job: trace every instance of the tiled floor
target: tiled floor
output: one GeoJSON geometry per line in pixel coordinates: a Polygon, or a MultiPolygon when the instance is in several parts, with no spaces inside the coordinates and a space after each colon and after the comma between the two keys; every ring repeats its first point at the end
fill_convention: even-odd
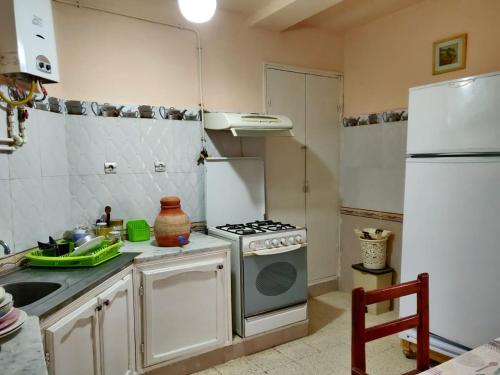
{"type": "MultiPolygon", "coordinates": [[[[310,335],[301,339],[258,353],[248,356],[239,358],[198,373],[198,375],[289,375],[310,374],[319,375],[350,374],[350,294],[338,292],[332,292],[315,298],[310,301],[310,335]]],[[[383,375],[400,374],[416,368],[415,360],[406,359],[402,353],[397,335],[367,343],[367,369],[370,375],[383,375]]],[[[394,311],[377,316],[366,314],[367,326],[396,318],[394,311]]]]}

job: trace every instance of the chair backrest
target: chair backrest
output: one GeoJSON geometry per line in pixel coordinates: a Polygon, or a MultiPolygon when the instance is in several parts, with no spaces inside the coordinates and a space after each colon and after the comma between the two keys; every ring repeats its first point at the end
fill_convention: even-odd
{"type": "Polygon", "coordinates": [[[352,356],[351,360],[352,374],[360,375],[366,373],[366,359],[365,344],[370,341],[413,328],[417,328],[417,373],[429,369],[429,277],[427,273],[418,274],[417,280],[396,285],[367,292],[362,288],[357,288],[352,291],[352,356]],[[367,328],[365,328],[365,314],[366,306],[383,301],[406,296],[413,294],[417,294],[417,310],[416,314],[367,328]]]}

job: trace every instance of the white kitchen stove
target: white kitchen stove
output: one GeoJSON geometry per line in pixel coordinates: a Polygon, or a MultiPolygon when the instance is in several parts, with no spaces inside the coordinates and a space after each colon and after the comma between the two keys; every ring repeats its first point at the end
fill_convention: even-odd
{"type": "Polygon", "coordinates": [[[217,158],[206,160],[207,180],[206,202],[208,234],[231,242],[231,269],[232,315],[234,331],[242,337],[247,337],[305,320],[307,319],[307,229],[288,224],[264,219],[265,213],[265,197],[264,162],[258,158],[217,158]]]}
{"type": "Polygon", "coordinates": [[[298,228],[292,225],[268,220],[264,220],[241,224],[227,224],[209,228],[209,235],[216,236],[228,240],[232,243],[231,262],[232,286],[233,327],[236,333],[243,337],[250,336],[284,326],[307,319],[307,234],[305,228],[298,228]]]}

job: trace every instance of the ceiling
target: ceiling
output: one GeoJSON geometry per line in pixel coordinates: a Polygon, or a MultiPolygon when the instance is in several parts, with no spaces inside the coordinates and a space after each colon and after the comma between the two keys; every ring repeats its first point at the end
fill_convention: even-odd
{"type": "Polygon", "coordinates": [[[283,31],[292,27],[296,28],[305,27],[314,27],[338,34],[342,34],[348,30],[423,1],[421,0],[218,0],[218,4],[222,9],[242,14],[247,20],[248,26],[259,27],[276,31],[283,31]]]}

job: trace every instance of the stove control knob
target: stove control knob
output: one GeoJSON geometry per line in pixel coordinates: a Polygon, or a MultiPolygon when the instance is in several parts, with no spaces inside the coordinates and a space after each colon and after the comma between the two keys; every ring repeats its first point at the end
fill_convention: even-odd
{"type": "Polygon", "coordinates": [[[296,241],[295,242],[295,237],[291,236],[289,237],[288,238],[288,242],[290,245],[294,245],[296,241]]]}
{"type": "Polygon", "coordinates": [[[266,248],[271,248],[273,246],[271,242],[271,240],[265,240],[264,244],[266,248]]]}
{"type": "Polygon", "coordinates": [[[273,247],[279,247],[280,245],[280,241],[276,238],[271,241],[273,242],[271,242],[273,247]]]}
{"type": "Polygon", "coordinates": [[[297,244],[301,244],[303,241],[303,239],[301,235],[296,235],[295,237],[295,241],[297,244]]]}
{"type": "Polygon", "coordinates": [[[280,239],[280,241],[281,245],[286,246],[288,245],[287,239],[284,237],[280,239]]]}
{"type": "Polygon", "coordinates": [[[254,241],[253,241],[249,243],[249,248],[253,250],[256,250],[257,246],[257,243],[254,241]]]}

